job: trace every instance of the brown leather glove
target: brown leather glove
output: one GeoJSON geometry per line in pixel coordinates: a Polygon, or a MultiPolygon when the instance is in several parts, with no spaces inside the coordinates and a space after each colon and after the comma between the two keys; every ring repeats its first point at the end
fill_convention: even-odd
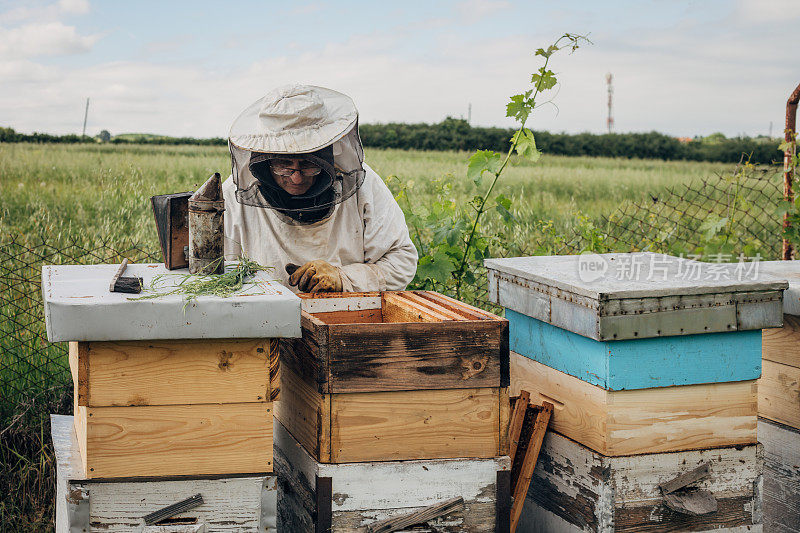
{"type": "Polygon", "coordinates": [[[299,267],[297,265],[290,263],[285,266],[286,273],[290,275],[289,282],[291,286],[298,286],[301,292],[342,292],[343,288],[341,277],[339,269],[322,260],[314,260],[306,263],[299,267]]]}

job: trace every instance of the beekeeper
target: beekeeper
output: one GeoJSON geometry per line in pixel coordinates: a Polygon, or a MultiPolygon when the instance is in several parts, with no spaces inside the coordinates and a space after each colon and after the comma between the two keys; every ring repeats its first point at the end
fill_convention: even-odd
{"type": "Polygon", "coordinates": [[[245,109],[234,122],[230,130],[229,145],[232,158],[232,175],[223,184],[225,207],[224,222],[226,259],[235,259],[243,254],[263,265],[274,267],[273,276],[299,292],[402,290],[415,276],[418,256],[409,234],[402,211],[381,178],[363,160],[363,150],[358,132],[358,112],[349,96],[322,87],[293,84],[277,88],[245,109]]]}

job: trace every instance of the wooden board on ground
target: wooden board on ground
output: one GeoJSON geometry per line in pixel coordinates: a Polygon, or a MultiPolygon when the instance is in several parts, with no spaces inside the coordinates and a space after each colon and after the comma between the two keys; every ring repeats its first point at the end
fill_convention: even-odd
{"type": "Polygon", "coordinates": [[[75,426],[85,433],[85,445],[79,448],[85,457],[86,478],[118,478],[123,477],[223,475],[247,473],[268,473],[272,471],[272,456],[273,404],[256,402],[235,404],[203,404],[170,406],[92,407],[80,409],[76,414],[75,426]]]}
{"type": "Polygon", "coordinates": [[[800,430],[795,429],[759,418],[758,426],[759,440],[764,445],[764,466],[763,499],[764,525],[767,531],[791,533],[800,533],[800,430]]]}
{"type": "Polygon", "coordinates": [[[508,486],[500,480],[510,473],[510,460],[506,457],[479,459],[449,459],[333,464],[321,464],[311,457],[281,424],[277,422],[275,432],[275,472],[284,481],[279,485],[278,523],[280,531],[327,531],[338,532],[365,531],[368,524],[421,509],[450,498],[462,497],[465,505],[445,516],[430,523],[444,531],[483,532],[496,531],[498,511],[509,502],[508,486]],[[505,487],[505,491],[498,492],[498,487],[505,487]]]}
{"type": "Polygon", "coordinates": [[[198,493],[203,495],[204,505],[176,516],[188,522],[206,525],[207,531],[236,532],[243,531],[276,532],[277,480],[273,475],[191,478],[183,479],[167,478],[109,481],[88,479],[84,476],[71,416],[51,415],[51,430],[56,465],[55,532],[91,531],[125,532],[141,530],[144,515],[198,493]]]}
{"type": "Polygon", "coordinates": [[[301,377],[291,363],[284,363],[281,368],[282,382],[281,400],[278,404],[276,417],[316,460],[326,463],[465,457],[496,457],[501,451],[500,427],[502,414],[500,403],[508,400],[499,387],[433,390],[332,394],[322,394],[310,383],[301,377]]]}
{"type": "Polygon", "coordinates": [[[758,381],[759,404],[758,406],[759,416],[798,429],[800,428],[800,368],[770,361],[764,361],[763,375],[758,381]]]}
{"type": "Polygon", "coordinates": [[[376,392],[430,389],[448,389],[508,386],[508,322],[504,319],[435,293],[424,291],[399,291],[358,295],[344,294],[338,296],[343,304],[336,306],[337,296],[303,299],[302,328],[304,338],[281,343],[285,357],[296,360],[298,368],[310,369],[310,375],[314,375],[320,393],[376,392]]]}
{"type": "Polygon", "coordinates": [[[762,518],[761,505],[761,477],[763,470],[763,452],[760,444],[713,449],[616,457],[606,457],[550,430],[545,438],[523,512],[520,529],[526,531],[537,531],[537,523],[550,523],[553,531],[629,532],[706,531],[747,531],[760,530],[762,518]],[[707,515],[691,516],[675,512],[666,507],[659,485],[706,462],[710,462],[710,475],[691,486],[712,492],[718,503],[718,511],[707,515]]]}
{"type": "Polygon", "coordinates": [[[756,442],[756,424],[758,401],[756,380],[751,381],[619,391],[606,390],[512,352],[511,356],[512,378],[511,395],[518,394],[521,389],[530,391],[532,403],[551,402],[555,408],[550,428],[604,455],[615,456],[752,444],[756,442]]]}
{"type": "Polygon", "coordinates": [[[772,328],[763,330],[763,344],[762,353],[763,359],[800,368],[800,316],[784,314],[784,324],[782,328],[772,328]]]}
{"type": "Polygon", "coordinates": [[[278,355],[277,340],[263,339],[187,340],[104,342],[70,342],[70,360],[78,359],[73,376],[78,385],[78,406],[180,405],[206,403],[231,403],[270,402],[276,397],[279,386],[276,371],[278,355]]]}

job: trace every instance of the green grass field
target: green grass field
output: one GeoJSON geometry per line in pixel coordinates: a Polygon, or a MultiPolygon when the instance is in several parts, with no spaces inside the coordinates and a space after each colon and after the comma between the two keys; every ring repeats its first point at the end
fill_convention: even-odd
{"type": "MultiPolygon", "coordinates": [[[[214,171],[229,174],[230,164],[227,149],[218,147],[122,145],[56,145],[0,144],[0,224],[7,235],[44,235],[54,244],[74,235],[89,240],[103,238],[116,242],[126,240],[154,247],[157,242],[148,198],[153,195],[194,189],[214,171]]],[[[571,158],[545,155],[537,165],[520,161],[507,171],[496,189],[515,201],[513,210],[523,224],[538,220],[552,220],[559,231],[568,231],[579,211],[594,219],[610,213],[626,200],[636,200],[669,186],[726,171],[731,165],[707,163],[589,158],[571,158]]],[[[413,182],[412,201],[423,206],[429,202],[434,180],[446,177],[454,182],[453,192],[456,200],[468,200],[465,172],[468,152],[418,152],[394,150],[367,150],[366,161],[383,177],[395,175],[404,183],[413,182]]],[[[518,238],[527,239],[526,231],[521,231],[518,238]]]]}
{"type": "MultiPolygon", "coordinates": [[[[53,531],[53,461],[47,413],[71,411],[71,390],[64,343],[50,346],[44,334],[38,278],[42,263],[120,261],[106,249],[91,255],[86,253],[102,243],[120,252],[132,245],[153,253],[159,249],[149,199],[151,195],[193,190],[213,172],[229,174],[230,158],[224,147],[134,145],[0,144],[0,415],[0,488],[0,531],[53,531]]],[[[777,214],[741,192],[746,180],[729,179],[734,165],[689,162],[559,157],[544,155],[538,164],[516,160],[503,176],[495,191],[512,199],[516,225],[503,228],[498,215],[489,212],[485,225],[489,232],[505,232],[500,241],[506,253],[565,253],[555,244],[584,239],[588,228],[625,234],[628,248],[639,249],[667,240],[658,231],[671,231],[672,242],[696,241],[705,220],[736,219],[738,229],[717,225],[712,238],[725,245],[730,241],[779,244],[777,214]],[[663,228],[653,232],[645,223],[644,236],[632,230],[642,222],[622,216],[612,229],[604,219],[635,202],[634,214],[643,212],[638,202],[651,205],[650,197],[687,198],[693,204],[659,205],[665,213],[663,228]],[[664,190],[723,173],[727,177],[716,179],[723,186],[711,196],[667,195],[664,190]],[[762,226],[758,236],[746,230],[755,221],[762,226]],[[673,233],[676,226],[685,226],[680,234],[673,233]]],[[[465,204],[475,194],[465,176],[468,153],[367,150],[366,161],[387,180],[395,192],[406,186],[415,213],[434,202],[439,180],[452,183],[451,200],[465,204]]],[[[779,191],[771,175],[769,201],[779,191]]],[[[140,251],[132,259],[145,257],[140,251]]]]}

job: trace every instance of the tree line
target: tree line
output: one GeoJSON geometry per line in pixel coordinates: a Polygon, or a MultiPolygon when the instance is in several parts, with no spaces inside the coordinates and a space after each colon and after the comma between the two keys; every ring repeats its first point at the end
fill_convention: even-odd
{"type": "MultiPolygon", "coordinates": [[[[736,163],[745,153],[753,163],[768,164],[782,159],[782,153],[778,151],[779,140],[762,137],[745,137],[727,138],[720,133],[690,140],[681,140],[657,132],[596,134],[586,133],[572,134],[535,131],[537,148],[547,154],[571,156],[593,156],[673,160],[687,160],[736,163]]],[[[359,131],[365,147],[412,150],[457,150],[470,151],[486,149],[502,152],[507,150],[513,130],[494,127],[473,127],[466,120],[449,117],[438,123],[393,123],[360,125],[359,131]]],[[[224,146],[228,142],[223,138],[168,137],[142,134],[130,134],[114,137],[106,132],[96,137],[74,135],[54,135],[43,133],[22,134],[12,129],[0,127],[0,142],[67,143],[87,143],[108,142],[117,144],[208,145],[224,146]]]]}

